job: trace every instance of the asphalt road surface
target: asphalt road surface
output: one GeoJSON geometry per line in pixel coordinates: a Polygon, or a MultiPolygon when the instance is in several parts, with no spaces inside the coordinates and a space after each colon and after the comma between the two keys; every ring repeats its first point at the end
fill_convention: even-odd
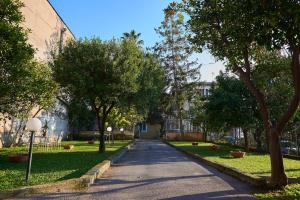
{"type": "Polygon", "coordinates": [[[212,168],[198,162],[190,158],[167,145],[159,141],[141,140],[136,142],[136,146],[131,150],[107,171],[102,178],[98,179],[94,185],[84,192],[78,193],[73,193],[53,194],[33,199],[88,199],[111,200],[149,200],[156,199],[179,200],[187,200],[192,199],[203,200],[207,199],[226,200],[232,199],[247,200],[257,199],[251,195],[252,188],[245,184],[235,179],[223,174],[212,168]]]}

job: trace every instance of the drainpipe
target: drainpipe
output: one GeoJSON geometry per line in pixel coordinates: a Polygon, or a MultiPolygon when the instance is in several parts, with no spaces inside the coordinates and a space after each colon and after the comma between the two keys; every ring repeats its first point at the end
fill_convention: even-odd
{"type": "Polygon", "coordinates": [[[63,39],[64,33],[65,33],[67,29],[64,27],[65,28],[61,28],[60,33],[59,49],[59,53],[63,52],[62,51],[63,45],[63,41],[64,37],[63,39]]]}

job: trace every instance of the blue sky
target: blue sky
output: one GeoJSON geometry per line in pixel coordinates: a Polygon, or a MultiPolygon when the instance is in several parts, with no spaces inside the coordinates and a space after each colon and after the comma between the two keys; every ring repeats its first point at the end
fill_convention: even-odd
{"type": "MultiPolygon", "coordinates": [[[[77,38],[84,37],[98,37],[104,40],[110,39],[114,37],[118,38],[122,36],[122,33],[127,32],[134,29],[142,34],[140,38],[144,40],[145,46],[153,46],[159,39],[159,38],[153,29],[159,26],[164,17],[163,10],[172,0],[50,0],[51,3],[66,23],[77,38]]],[[[223,69],[223,65],[220,63],[216,63],[212,57],[206,52],[198,56],[199,62],[203,64],[201,71],[203,80],[211,81],[212,77],[218,74],[219,70],[223,69]],[[214,63],[216,64],[208,64],[210,63],[214,63]]]]}

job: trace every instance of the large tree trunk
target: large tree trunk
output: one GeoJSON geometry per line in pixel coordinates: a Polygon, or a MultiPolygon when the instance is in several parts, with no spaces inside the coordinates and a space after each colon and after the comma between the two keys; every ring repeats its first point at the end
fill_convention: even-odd
{"type": "Polygon", "coordinates": [[[207,142],[207,131],[204,131],[203,134],[204,138],[204,142],[207,142]]]}
{"type": "MultiPolygon", "coordinates": [[[[241,68],[237,68],[241,78],[254,96],[255,97],[260,108],[260,112],[267,138],[268,138],[269,149],[271,162],[271,185],[274,187],[281,187],[287,185],[287,177],[284,171],[283,161],[280,146],[280,142],[279,137],[281,132],[288,121],[295,112],[299,104],[299,93],[298,89],[300,85],[300,80],[295,81],[298,77],[294,77],[295,88],[295,94],[291,101],[289,106],[287,110],[283,115],[281,119],[277,121],[274,127],[270,121],[269,115],[269,111],[265,99],[264,95],[253,83],[250,78],[250,73],[249,68],[245,73],[241,68]]],[[[291,70],[298,73],[300,69],[293,69],[291,70]]],[[[295,60],[299,61],[299,57],[295,60]]],[[[295,75],[295,73],[292,74],[295,75]]]]}
{"type": "Polygon", "coordinates": [[[248,130],[247,129],[243,129],[244,136],[245,150],[246,151],[248,152],[249,150],[249,145],[248,134],[248,130]]]}
{"type": "Polygon", "coordinates": [[[181,136],[185,135],[184,134],[183,121],[182,116],[182,112],[180,107],[178,107],[179,111],[178,113],[179,123],[179,127],[181,136]]]}
{"type": "Polygon", "coordinates": [[[99,115],[100,115],[98,111],[97,113],[97,121],[99,132],[99,142],[100,140],[99,149],[99,153],[101,153],[105,152],[105,143],[104,132],[105,120],[101,119],[99,115]]]}
{"type": "Polygon", "coordinates": [[[270,144],[270,140],[268,131],[265,129],[265,144],[266,142],[265,150],[266,152],[270,152],[270,147],[269,149],[270,144]]]}
{"type": "Polygon", "coordinates": [[[263,152],[262,143],[261,137],[262,133],[263,130],[260,128],[256,128],[254,134],[254,138],[256,142],[256,151],[261,152],[263,152]]]}
{"type": "Polygon", "coordinates": [[[179,122],[180,132],[181,136],[184,136],[183,121],[181,116],[180,115],[179,122]]]}
{"type": "Polygon", "coordinates": [[[279,135],[280,135],[276,129],[274,129],[269,132],[269,145],[271,162],[271,166],[272,170],[271,175],[271,185],[274,187],[281,187],[287,185],[288,182],[287,177],[284,170],[283,159],[280,146],[280,139],[279,135]]]}

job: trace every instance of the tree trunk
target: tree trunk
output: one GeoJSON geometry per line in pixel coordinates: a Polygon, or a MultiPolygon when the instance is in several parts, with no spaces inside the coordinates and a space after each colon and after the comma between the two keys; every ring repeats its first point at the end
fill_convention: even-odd
{"type": "Polygon", "coordinates": [[[111,137],[112,135],[112,144],[114,144],[114,126],[113,125],[112,130],[111,135],[112,133],[111,137]]]}
{"type": "Polygon", "coordinates": [[[287,185],[288,182],[287,177],[284,170],[283,159],[280,146],[280,139],[279,135],[280,135],[276,129],[272,129],[274,130],[270,130],[269,135],[269,145],[271,164],[271,185],[274,187],[281,187],[287,185]]]}
{"type": "Polygon", "coordinates": [[[261,139],[262,129],[260,128],[256,128],[254,134],[254,138],[256,142],[256,150],[259,152],[263,152],[262,143],[261,139]]]}
{"type": "Polygon", "coordinates": [[[103,122],[104,120],[100,118],[99,114],[99,110],[96,114],[97,116],[97,121],[99,132],[99,142],[100,140],[99,149],[99,153],[101,153],[105,152],[105,146],[104,131],[104,123],[106,122],[103,122]]]}
{"type": "Polygon", "coordinates": [[[180,117],[179,121],[180,133],[182,137],[184,134],[183,126],[183,122],[182,117],[180,117]]]}
{"type": "Polygon", "coordinates": [[[207,131],[204,127],[203,129],[203,136],[204,142],[207,142],[207,131]]]}
{"type": "Polygon", "coordinates": [[[248,130],[247,129],[243,129],[244,137],[245,147],[245,151],[247,151],[248,153],[249,149],[249,145],[248,134],[248,130]]]}
{"type": "Polygon", "coordinates": [[[207,142],[207,132],[205,130],[204,135],[204,142],[207,142]]]}
{"type": "Polygon", "coordinates": [[[270,140],[268,132],[265,130],[265,136],[266,150],[265,148],[266,152],[270,152],[270,148],[269,147],[270,145],[269,142],[270,144],[269,140],[270,142],[269,138],[270,140]]]}
{"type": "Polygon", "coordinates": [[[179,116],[178,115],[179,119],[179,127],[181,136],[183,136],[184,135],[183,122],[181,109],[179,106],[179,114],[178,112],[179,116]]]}

